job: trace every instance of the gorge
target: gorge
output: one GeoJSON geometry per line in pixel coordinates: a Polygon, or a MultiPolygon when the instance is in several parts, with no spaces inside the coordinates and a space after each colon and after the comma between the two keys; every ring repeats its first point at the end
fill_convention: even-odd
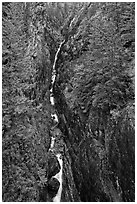
{"type": "Polygon", "coordinates": [[[4,202],[135,202],[135,126],[134,99],[135,77],[134,71],[135,61],[135,2],[3,2],[2,7],[2,45],[2,61],[3,65],[2,74],[2,151],[2,198],[4,202]]]}

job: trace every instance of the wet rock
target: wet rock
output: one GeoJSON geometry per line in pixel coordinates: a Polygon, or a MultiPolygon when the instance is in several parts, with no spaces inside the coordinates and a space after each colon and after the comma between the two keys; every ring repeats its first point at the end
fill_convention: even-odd
{"type": "Polygon", "coordinates": [[[81,202],[75,183],[72,170],[71,165],[71,159],[67,148],[65,144],[65,150],[64,157],[63,161],[64,159],[63,172],[63,184],[61,200],[63,202],[81,202]]]}
{"type": "Polygon", "coordinates": [[[53,176],[48,182],[48,193],[50,198],[51,198],[55,197],[57,193],[60,186],[60,182],[55,178],[53,176]]]}
{"type": "Polygon", "coordinates": [[[55,155],[50,154],[48,160],[48,179],[52,178],[51,177],[56,175],[60,170],[60,168],[61,168],[59,163],[55,155]]]}
{"type": "Polygon", "coordinates": [[[62,133],[60,129],[58,128],[53,128],[51,131],[52,136],[56,138],[57,136],[58,140],[62,135],[62,133]]]}

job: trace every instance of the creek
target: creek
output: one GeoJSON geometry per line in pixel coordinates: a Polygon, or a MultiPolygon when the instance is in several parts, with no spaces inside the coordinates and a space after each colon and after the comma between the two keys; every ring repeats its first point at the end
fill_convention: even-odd
{"type": "MultiPolygon", "coordinates": [[[[63,158],[62,154],[57,151],[55,147],[56,143],[57,139],[58,141],[58,136],[56,135],[52,135],[51,140],[50,147],[49,151],[54,152],[55,155],[59,163],[60,167],[60,171],[54,176],[52,177],[55,178],[59,181],[60,185],[58,191],[56,195],[53,199],[53,202],[61,202],[62,186],[62,182],[63,166],[63,158]]],[[[54,113],[51,114],[51,118],[56,122],[57,125],[59,121],[58,118],[57,114],[55,110],[55,100],[54,96],[53,89],[56,79],[57,74],[56,65],[61,48],[65,41],[64,39],[60,44],[58,49],[55,55],[52,71],[51,90],[50,88],[50,102],[54,110],[54,113]]],[[[54,128],[53,126],[52,128],[54,128]]]]}

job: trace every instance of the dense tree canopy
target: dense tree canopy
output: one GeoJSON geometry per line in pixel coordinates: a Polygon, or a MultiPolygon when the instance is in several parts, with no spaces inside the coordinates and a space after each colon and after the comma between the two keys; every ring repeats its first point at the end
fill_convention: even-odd
{"type": "MultiPolygon", "coordinates": [[[[59,126],[64,136],[64,140],[65,144],[69,150],[71,164],[70,170],[73,174],[75,186],[79,194],[81,201],[97,202],[106,201],[134,201],[135,193],[135,184],[134,131],[134,90],[135,86],[134,82],[135,34],[135,2],[99,2],[27,2],[3,2],[2,7],[2,103],[3,116],[2,118],[3,166],[3,201],[13,202],[17,201],[26,202],[36,202],[45,201],[43,195],[46,190],[48,178],[48,151],[50,143],[51,115],[53,108],[50,103],[50,90],[52,82],[52,70],[56,53],[61,43],[63,42],[56,64],[56,80],[54,86],[55,107],[60,120],[59,126]]],[[[65,158],[66,166],[70,164],[65,158]]],[[[72,178],[69,174],[68,178],[72,178]]]]}

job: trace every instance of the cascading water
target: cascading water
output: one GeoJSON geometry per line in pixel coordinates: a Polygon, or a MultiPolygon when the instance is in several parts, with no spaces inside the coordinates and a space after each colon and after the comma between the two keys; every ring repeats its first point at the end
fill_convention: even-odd
{"type": "Polygon", "coordinates": [[[62,155],[61,154],[57,154],[56,156],[60,165],[61,168],[59,173],[54,176],[54,178],[55,178],[60,182],[60,186],[56,196],[53,198],[53,202],[60,202],[61,200],[62,186],[62,179],[63,165],[62,155]]]}
{"type": "Polygon", "coordinates": [[[60,45],[56,53],[53,66],[52,73],[51,90],[50,88],[50,99],[51,105],[53,105],[54,107],[55,104],[53,90],[53,86],[55,82],[56,78],[56,73],[57,75],[56,70],[56,64],[58,57],[59,51],[60,53],[61,48],[65,41],[66,40],[63,40],[60,45]]]}
{"type": "MultiPolygon", "coordinates": [[[[57,139],[55,135],[51,137],[51,142],[49,151],[50,151],[54,152],[57,159],[60,165],[60,169],[59,173],[58,173],[54,176],[52,177],[55,178],[59,181],[60,185],[58,191],[56,195],[53,199],[53,202],[59,202],[61,201],[62,187],[62,179],[63,165],[63,161],[61,153],[56,153],[55,145],[56,141],[56,139],[57,139]]],[[[65,41],[66,40],[62,41],[56,53],[53,66],[52,73],[52,77],[50,93],[50,102],[53,107],[54,107],[55,103],[55,101],[53,91],[53,87],[55,83],[57,73],[56,68],[56,64],[58,57],[59,51],[60,53],[61,48],[65,41]]],[[[54,118],[54,122],[55,121],[57,125],[59,121],[58,122],[58,117],[56,113],[56,112],[51,114],[51,117],[54,118]]]]}

